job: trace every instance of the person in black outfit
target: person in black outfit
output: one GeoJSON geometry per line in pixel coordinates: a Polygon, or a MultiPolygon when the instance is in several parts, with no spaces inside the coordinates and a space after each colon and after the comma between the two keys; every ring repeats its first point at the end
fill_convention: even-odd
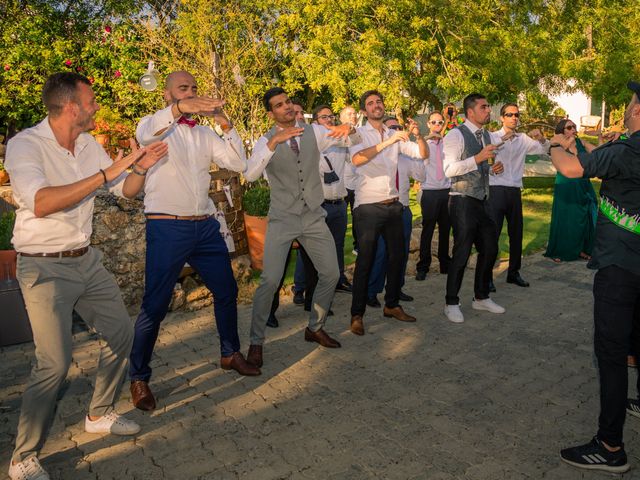
{"type": "Polygon", "coordinates": [[[602,179],[600,192],[601,200],[597,220],[595,244],[588,267],[597,270],[594,280],[594,348],[598,364],[600,387],[600,411],[597,434],[589,443],[561,450],[561,459],[574,467],[622,473],[630,469],[623,443],[623,429],[626,411],[637,417],[640,410],[640,401],[627,398],[628,381],[627,370],[627,353],[638,350],[639,341],[637,333],[640,322],[640,83],[631,82],[627,85],[634,93],[623,117],[630,134],[628,139],[609,142],[592,151],[579,153],[575,156],[567,152],[573,140],[557,134],[551,140],[551,155],[553,163],[560,173],[569,178],[598,177],[602,179]]]}

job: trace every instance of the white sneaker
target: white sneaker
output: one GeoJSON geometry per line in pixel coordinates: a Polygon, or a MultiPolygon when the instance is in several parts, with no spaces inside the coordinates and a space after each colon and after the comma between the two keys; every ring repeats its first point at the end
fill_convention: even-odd
{"type": "Polygon", "coordinates": [[[31,457],[28,459],[15,465],[10,463],[9,476],[11,480],[50,480],[49,474],[41,467],[38,459],[35,457],[31,457]]]}
{"type": "Polygon", "coordinates": [[[459,305],[445,305],[444,309],[444,313],[448,320],[454,323],[464,323],[464,317],[462,313],[459,305]]]}
{"type": "Polygon", "coordinates": [[[501,314],[505,313],[506,309],[499,305],[489,298],[481,300],[474,299],[472,301],[472,309],[479,310],[488,311],[492,313],[501,314]]]}
{"type": "Polygon", "coordinates": [[[113,411],[108,414],[103,416],[97,420],[91,421],[87,415],[85,421],[85,431],[89,433],[111,433],[117,435],[133,435],[139,432],[141,428],[137,423],[113,411]]]}

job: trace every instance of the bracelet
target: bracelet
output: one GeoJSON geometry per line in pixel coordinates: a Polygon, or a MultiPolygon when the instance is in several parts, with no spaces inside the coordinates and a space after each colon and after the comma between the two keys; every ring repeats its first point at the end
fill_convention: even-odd
{"type": "Polygon", "coordinates": [[[106,174],[104,170],[103,169],[99,169],[99,171],[100,171],[102,175],[104,180],[103,184],[107,184],[108,182],[106,174]]]}
{"type": "Polygon", "coordinates": [[[139,170],[137,165],[134,165],[132,168],[132,173],[144,177],[147,175],[148,170],[140,169],[139,170]]]}
{"type": "Polygon", "coordinates": [[[560,144],[556,144],[558,143],[550,145],[549,149],[555,148],[558,147],[565,148],[560,144]]]}
{"type": "Polygon", "coordinates": [[[181,115],[185,113],[182,111],[181,110],[179,106],[179,102],[182,100],[178,99],[175,104],[178,111],[181,115]]]}

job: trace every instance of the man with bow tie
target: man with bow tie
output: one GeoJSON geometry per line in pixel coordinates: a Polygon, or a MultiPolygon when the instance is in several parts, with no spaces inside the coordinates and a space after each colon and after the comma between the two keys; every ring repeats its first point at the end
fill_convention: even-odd
{"type": "Polygon", "coordinates": [[[214,313],[221,346],[221,368],[237,370],[241,375],[260,375],[260,370],[248,364],[241,353],[237,327],[237,285],[233,275],[227,246],[220,232],[220,224],[214,217],[216,209],[208,194],[210,183],[209,169],[212,162],[234,171],[243,171],[246,166],[246,157],[241,139],[222,110],[223,100],[198,95],[196,80],[189,72],[177,71],[167,76],[164,94],[167,107],[141,119],[136,132],[138,141],[143,145],[161,139],[168,144],[168,155],[147,171],[138,173],[146,177],[144,202],[145,206],[147,244],[145,274],[145,291],[140,313],[136,321],[134,342],[130,360],[131,393],[134,405],[141,410],[153,410],[157,404],[148,384],[152,373],[149,365],[161,322],[166,315],[179,274],[186,261],[196,270],[214,296],[214,313]],[[194,114],[212,116],[224,132],[222,138],[211,128],[199,125],[190,117],[194,114]]]}

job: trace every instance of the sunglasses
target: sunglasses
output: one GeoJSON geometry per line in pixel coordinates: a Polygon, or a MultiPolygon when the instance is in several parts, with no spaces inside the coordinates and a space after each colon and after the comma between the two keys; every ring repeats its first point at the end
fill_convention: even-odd
{"type": "Polygon", "coordinates": [[[392,126],[388,126],[388,128],[394,130],[399,131],[403,130],[403,127],[399,125],[390,125],[392,126]]]}
{"type": "Polygon", "coordinates": [[[445,122],[440,120],[438,121],[429,121],[429,124],[434,125],[444,125],[445,122]]]}
{"type": "Polygon", "coordinates": [[[520,113],[518,112],[516,113],[505,113],[503,116],[507,118],[511,118],[513,117],[518,118],[520,117],[520,113]]]}
{"type": "Polygon", "coordinates": [[[566,130],[575,130],[576,128],[576,126],[574,125],[568,125],[563,128],[566,130]]]}
{"type": "Polygon", "coordinates": [[[336,116],[334,115],[321,115],[317,117],[319,118],[317,119],[326,120],[335,120],[336,116]]]}

